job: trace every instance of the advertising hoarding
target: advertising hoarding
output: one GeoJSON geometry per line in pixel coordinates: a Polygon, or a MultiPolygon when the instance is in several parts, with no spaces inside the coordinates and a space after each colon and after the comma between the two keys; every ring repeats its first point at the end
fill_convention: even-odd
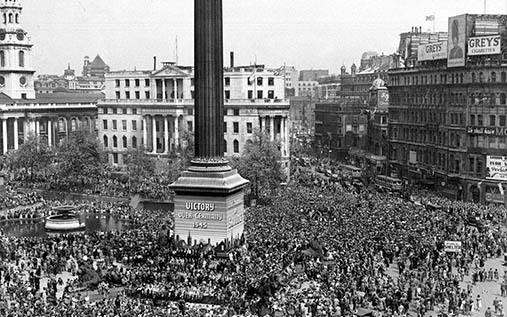
{"type": "Polygon", "coordinates": [[[484,55],[501,54],[501,39],[500,35],[492,35],[490,36],[472,37],[468,39],[467,51],[467,55],[471,56],[472,55],[484,55]]]}
{"type": "Polygon", "coordinates": [[[459,67],[465,65],[465,55],[466,33],[466,15],[459,15],[461,16],[450,17],[448,21],[448,32],[449,36],[448,38],[447,61],[447,67],[459,67]]]}
{"type": "Polygon", "coordinates": [[[438,42],[429,44],[420,45],[418,48],[418,60],[421,61],[433,60],[446,59],[447,57],[448,46],[447,42],[441,41],[442,42],[438,42]]]}
{"type": "Polygon", "coordinates": [[[486,158],[486,178],[496,180],[507,180],[507,156],[494,156],[488,155],[486,158]]]}

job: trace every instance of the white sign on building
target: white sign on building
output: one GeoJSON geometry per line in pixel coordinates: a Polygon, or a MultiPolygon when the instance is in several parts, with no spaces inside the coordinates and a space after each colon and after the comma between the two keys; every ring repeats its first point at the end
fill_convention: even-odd
{"type": "Polygon", "coordinates": [[[447,58],[447,42],[439,42],[428,44],[418,46],[418,60],[421,61],[445,59],[447,58]]]}
{"type": "Polygon", "coordinates": [[[486,179],[503,180],[507,180],[507,156],[489,156],[489,154],[486,158],[486,179]]]}
{"type": "Polygon", "coordinates": [[[468,39],[468,51],[467,55],[484,55],[501,54],[501,40],[500,35],[492,35],[490,36],[473,37],[468,39]]]}

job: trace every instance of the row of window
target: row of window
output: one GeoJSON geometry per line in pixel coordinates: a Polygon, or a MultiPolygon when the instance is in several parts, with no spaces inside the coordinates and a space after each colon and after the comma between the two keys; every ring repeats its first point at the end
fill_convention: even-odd
{"type": "MultiPolygon", "coordinates": [[[[135,87],[140,87],[141,83],[141,79],[123,79],[124,87],[131,87],[131,81],[133,81],[134,88],[135,87]]],[[[254,81],[255,82],[257,86],[262,86],[264,82],[264,78],[262,77],[254,77],[250,78],[250,77],[247,79],[248,85],[253,85],[254,81]]],[[[274,77],[268,77],[267,80],[267,85],[270,86],[274,86],[274,77]]],[[[231,77],[224,77],[224,82],[225,86],[230,86],[231,81],[231,77]]],[[[151,79],[148,78],[144,79],[144,87],[149,87],[150,85],[150,80],[151,79]]],[[[122,80],[116,78],[115,83],[115,87],[120,87],[122,80]]],[[[192,77],[191,82],[191,86],[195,85],[194,84],[194,80],[192,77]]]]}
{"type": "MultiPolygon", "coordinates": [[[[452,73],[450,74],[440,74],[418,75],[407,76],[403,75],[397,75],[391,76],[391,82],[393,86],[400,86],[402,78],[403,80],[403,85],[421,85],[458,84],[464,84],[465,73],[452,73]]],[[[500,79],[495,71],[488,72],[484,72],[470,72],[470,83],[487,83],[485,82],[493,83],[500,82],[504,83],[507,82],[507,73],[503,71],[500,73],[500,79]]]]}
{"type": "MultiPolygon", "coordinates": [[[[390,95],[392,105],[414,105],[412,104],[421,105],[440,105],[445,104],[448,102],[452,105],[466,105],[468,101],[464,93],[452,93],[448,94],[444,93],[420,93],[412,94],[403,92],[402,94],[394,93],[390,95]]],[[[504,93],[491,93],[487,95],[483,93],[472,93],[468,95],[469,104],[473,105],[487,104],[492,105],[507,105],[507,95],[504,93]]]]}
{"type": "MultiPolygon", "coordinates": [[[[111,113],[113,114],[117,114],[119,113],[124,114],[128,114],[128,108],[111,108],[111,113]]],[[[131,108],[131,114],[136,115],[138,112],[137,108],[131,108]]],[[[103,114],[107,114],[109,113],[109,109],[107,108],[101,108],[103,114]]]]}
{"type": "MultiPolygon", "coordinates": [[[[246,125],[246,132],[249,134],[253,133],[253,125],[251,122],[247,122],[246,125]]],[[[235,134],[238,134],[239,132],[239,122],[232,122],[233,126],[233,130],[231,131],[235,134]]],[[[228,127],[227,129],[228,123],[229,122],[224,122],[224,133],[227,133],[228,127]]]]}
{"type": "MultiPolygon", "coordinates": [[[[461,112],[455,112],[447,113],[441,112],[411,111],[406,110],[402,111],[392,111],[390,120],[394,122],[413,123],[425,124],[430,123],[437,125],[447,123],[451,125],[457,125],[464,126],[466,125],[465,118],[465,114],[461,112]]],[[[488,115],[478,114],[470,114],[468,126],[489,126],[493,127],[497,126],[502,127],[506,127],[507,125],[506,115],[498,115],[492,114],[488,115]]]]}
{"type": "MultiPolygon", "coordinates": [[[[140,87],[141,80],[139,79],[134,79],[134,86],[136,87],[140,87]]],[[[129,79],[125,79],[124,82],[124,86],[126,87],[130,87],[131,80],[129,79]]],[[[144,85],[145,87],[149,87],[150,85],[150,79],[148,78],[146,79],[144,79],[144,85]]],[[[121,81],[120,79],[116,79],[115,81],[115,85],[116,87],[120,87],[121,81]]]]}
{"type": "MultiPolygon", "coordinates": [[[[135,120],[131,120],[131,130],[133,131],[137,131],[137,121],[135,120]]],[[[127,120],[121,120],[122,131],[127,131],[127,120]]],[[[118,128],[117,120],[112,120],[112,130],[117,130],[118,128]]],[[[103,130],[107,130],[108,128],[108,120],[103,119],[103,130]]],[[[143,130],[143,125],[141,120],[141,130],[143,130]]]]}
{"type": "MultiPolygon", "coordinates": [[[[249,85],[253,85],[254,83],[258,86],[262,86],[264,82],[264,78],[262,77],[252,77],[252,76],[247,79],[248,86],[249,85]]],[[[274,78],[272,77],[268,77],[268,86],[274,86],[274,78]]],[[[224,80],[225,86],[229,86],[230,84],[230,79],[229,77],[225,77],[224,80]]]]}
{"type": "MultiPolygon", "coordinates": [[[[19,51],[18,54],[18,63],[19,67],[24,67],[25,65],[25,52],[23,51],[19,51]]],[[[6,59],[5,52],[4,50],[0,50],[0,65],[1,67],[5,67],[6,65],[6,59]]]]}

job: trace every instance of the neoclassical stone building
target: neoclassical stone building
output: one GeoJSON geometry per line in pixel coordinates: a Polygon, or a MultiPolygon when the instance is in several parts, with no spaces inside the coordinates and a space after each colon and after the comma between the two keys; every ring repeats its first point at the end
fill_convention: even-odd
{"type": "MultiPolygon", "coordinates": [[[[114,71],[106,74],[106,98],[98,102],[98,118],[99,138],[109,155],[109,163],[122,165],[124,161],[123,155],[129,149],[143,146],[147,153],[164,158],[181,145],[184,131],[194,131],[194,79],[193,67],[178,66],[173,63],[162,63],[161,67],[153,70],[135,71],[114,71]]],[[[268,130],[272,139],[279,141],[283,165],[288,171],[289,151],[289,103],[284,100],[284,89],[283,74],[267,69],[261,65],[256,66],[234,67],[226,69],[224,74],[225,124],[224,137],[226,156],[239,156],[256,129],[268,130]]]]}

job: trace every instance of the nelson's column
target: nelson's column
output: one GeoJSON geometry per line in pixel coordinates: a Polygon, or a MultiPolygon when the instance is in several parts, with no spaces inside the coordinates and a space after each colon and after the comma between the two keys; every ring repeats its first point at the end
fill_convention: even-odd
{"type": "Polygon", "coordinates": [[[244,208],[243,189],[249,183],[228,165],[228,161],[223,158],[224,150],[224,121],[223,110],[224,106],[223,73],[222,0],[194,0],[194,11],[195,92],[195,159],[191,161],[191,166],[169,187],[177,193],[174,202],[175,234],[178,239],[189,240],[193,244],[201,241],[216,244],[226,240],[240,239],[244,229],[244,208]]]}

